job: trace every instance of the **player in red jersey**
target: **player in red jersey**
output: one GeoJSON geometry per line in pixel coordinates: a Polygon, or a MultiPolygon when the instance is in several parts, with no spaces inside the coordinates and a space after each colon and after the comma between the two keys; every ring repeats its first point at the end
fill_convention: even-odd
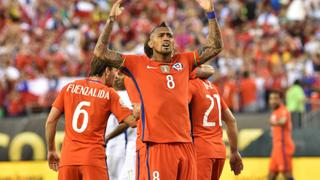
{"type": "Polygon", "coordinates": [[[282,102],[280,92],[274,91],[269,94],[269,103],[272,109],[272,114],[270,120],[271,129],[272,133],[272,150],[270,163],[269,170],[269,180],[276,180],[278,173],[283,173],[286,179],[287,180],[293,180],[292,171],[292,157],[294,153],[295,147],[292,137],[292,127],[290,113],[282,102]]]}
{"type": "MultiPolygon", "coordinates": [[[[196,78],[191,76],[189,83],[189,99],[190,103],[189,105],[193,130],[192,129],[194,143],[197,156],[197,179],[202,180],[218,180],[222,172],[226,155],[226,148],[223,142],[222,137],[223,132],[222,125],[222,120],[226,123],[231,152],[230,157],[230,165],[235,175],[240,174],[243,168],[241,157],[238,151],[237,130],[237,125],[234,116],[225,103],[223,99],[220,95],[217,89],[208,79],[210,76],[204,79],[196,78]]],[[[206,65],[210,70],[210,68],[214,71],[212,67],[208,65],[206,65]]]]}
{"type": "Polygon", "coordinates": [[[191,126],[189,122],[188,101],[188,83],[190,72],[199,64],[201,64],[211,59],[220,53],[222,49],[222,43],[220,30],[215,15],[213,5],[213,0],[198,0],[199,5],[207,12],[209,25],[208,26],[208,38],[206,43],[196,51],[176,54],[174,54],[174,40],[172,30],[164,23],[156,27],[151,33],[145,45],[145,52],[147,56],[141,55],[124,55],[112,50],[108,49],[108,46],[112,27],[116,17],[121,14],[122,8],[120,8],[121,0],[118,0],[112,7],[105,27],[99,39],[94,52],[95,58],[107,61],[113,67],[122,68],[133,80],[139,94],[141,102],[141,119],[138,124],[138,131],[141,135],[141,140],[145,146],[139,150],[137,155],[140,159],[140,164],[136,169],[140,170],[137,174],[137,179],[165,179],[169,180],[174,179],[196,179],[195,155],[190,134],[191,126]]]}
{"type": "Polygon", "coordinates": [[[118,122],[123,122],[129,126],[135,126],[135,119],[130,110],[121,104],[119,97],[115,91],[107,86],[112,80],[113,70],[107,66],[106,62],[93,59],[91,63],[91,72],[89,78],[72,82],[63,87],[63,88],[54,102],[51,110],[48,116],[46,126],[46,139],[48,146],[48,155],[49,167],[56,171],[59,169],[58,179],[64,180],[83,179],[95,179],[99,177],[102,179],[108,179],[107,170],[105,159],[105,146],[104,133],[106,128],[108,116],[112,113],[121,121],[118,122]],[[65,136],[62,148],[61,157],[61,161],[56,151],[54,137],[55,139],[56,126],[59,119],[63,112],[65,117],[65,136]]]}

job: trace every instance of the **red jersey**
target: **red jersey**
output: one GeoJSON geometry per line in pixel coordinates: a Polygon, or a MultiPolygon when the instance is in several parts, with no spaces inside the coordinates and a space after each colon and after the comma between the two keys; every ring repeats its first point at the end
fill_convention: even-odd
{"type": "MultiPolygon", "coordinates": [[[[140,97],[133,80],[128,77],[125,77],[124,82],[125,87],[127,91],[129,98],[132,104],[133,103],[140,104],[140,97]]],[[[141,118],[137,119],[137,131],[136,146],[136,150],[138,150],[144,146],[144,143],[142,141],[141,136],[142,138],[141,133],[142,125],[141,118]]]]}
{"type": "Polygon", "coordinates": [[[124,70],[134,81],[138,92],[141,97],[141,128],[139,128],[139,120],[138,123],[138,133],[141,133],[141,139],[145,142],[165,143],[176,142],[191,142],[191,135],[190,137],[191,127],[189,122],[188,99],[188,85],[189,75],[199,60],[197,52],[192,52],[190,53],[183,53],[174,55],[171,59],[171,63],[163,63],[152,60],[143,55],[123,55],[124,62],[123,65],[124,70]]]}
{"type": "Polygon", "coordinates": [[[69,165],[88,165],[93,166],[106,167],[105,156],[105,142],[104,135],[109,115],[112,113],[116,116],[119,121],[121,121],[132,113],[130,110],[121,104],[119,95],[112,89],[96,81],[87,79],[83,80],[78,80],[68,84],[63,88],[54,102],[52,106],[65,113],[65,136],[62,148],[60,166],[69,165]]]}
{"type": "Polygon", "coordinates": [[[190,105],[191,117],[193,128],[194,143],[197,154],[197,159],[208,158],[226,158],[226,149],[222,139],[223,134],[221,118],[222,111],[228,108],[224,101],[219,94],[217,89],[210,81],[197,78],[189,81],[189,95],[190,105]]]}
{"type": "Polygon", "coordinates": [[[272,122],[276,122],[282,119],[286,119],[285,124],[283,125],[279,125],[273,126],[271,127],[272,133],[273,144],[273,148],[278,148],[283,150],[287,153],[289,154],[293,154],[294,152],[294,143],[291,135],[292,133],[292,126],[290,113],[284,105],[281,105],[279,108],[273,111],[270,120],[272,122]]]}
{"type": "Polygon", "coordinates": [[[133,80],[128,77],[126,77],[125,76],[124,81],[125,88],[127,92],[130,99],[131,103],[140,103],[140,97],[135,85],[133,81],[133,80]]]}
{"type": "Polygon", "coordinates": [[[232,80],[226,80],[228,81],[223,84],[223,89],[222,93],[223,99],[224,99],[227,106],[233,109],[234,107],[234,96],[235,96],[237,92],[236,83],[232,80]]]}
{"type": "Polygon", "coordinates": [[[256,101],[256,94],[257,88],[254,79],[250,78],[245,79],[241,80],[240,87],[240,92],[242,105],[245,106],[250,104],[256,101]]]}

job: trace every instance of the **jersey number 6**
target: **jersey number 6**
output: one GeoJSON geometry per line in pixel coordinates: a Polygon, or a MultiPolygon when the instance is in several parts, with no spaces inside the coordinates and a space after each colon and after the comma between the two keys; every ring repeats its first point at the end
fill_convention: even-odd
{"type": "Polygon", "coordinates": [[[84,106],[88,106],[88,108],[91,104],[90,102],[86,101],[81,101],[77,106],[74,112],[72,120],[72,126],[73,130],[79,133],[80,133],[84,132],[88,124],[88,112],[86,110],[82,109],[80,109],[84,106]],[[78,121],[80,114],[83,114],[83,122],[80,128],[78,128],[78,121]]]}

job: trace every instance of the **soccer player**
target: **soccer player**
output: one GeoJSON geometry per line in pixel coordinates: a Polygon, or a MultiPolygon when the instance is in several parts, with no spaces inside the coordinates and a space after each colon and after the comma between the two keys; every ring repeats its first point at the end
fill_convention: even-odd
{"type": "MultiPolygon", "coordinates": [[[[232,113],[225,103],[223,99],[218,92],[217,88],[208,79],[213,73],[204,79],[196,78],[192,75],[189,84],[189,98],[190,103],[189,105],[193,130],[193,137],[197,158],[197,179],[202,180],[218,180],[222,172],[226,156],[226,149],[222,139],[223,130],[222,127],[222,121],[224,121],[227,127],[227,132],[230,145],[230,163],[231,169],[234,173],[236,175],[240,174],[243,168],[241,157],[238,151],[237,130],[237,125],[234,117],[232,113]]],[[[204,65],[213,72],[214,72],[214,69],[208,65],[204,65]]],[[[195,72],[191,73],[195,75],[195,72]]]]}
{"type": "Polygon", "coordinates": [[[49,167],[55,171],[59,170],[58,179],[65,180],[90,179],[95,179],[98,177],[101,179],[108,179],[107,170],[105,159],[105,145],[104,134],[107,123],[107,119],[111,112],[119,119],[119,122],[123,122],[128,126],[135,126],[135,119],[130,110],[122,105],[118,95],[113,89],[105,85],[111,83],[114,71],[108,67],[106,62],[93,59],[91,63],[91,70],[89,78],[72,82],[63,87],[53,104],[46,123],[46,139],[48,147],[48,157],[49,167]],[[65,136],[62,148],[61,156],[60,160],[55,148],[55,138],[56,126],[59,119],[63,112],[65,117],[65,136]]]}
{"type": "Polygon", "coordinates": [[[272,133],[272,150],[270,163],[269,168],[269,180],[275,180],[280,172],[285,175],[286,180],[293,180],[292,171],[292,157],[294,153],[295,146],[292,137],[292,127],[290,113],[282,102],[280,92],[276,91],[272,91],[269,96],[269,103],[272,110],[272,114],[270,120],[271,129],[272,133]]]}
{"type": "MultiPolygon", "coordinates": [[[[115,116],[110,116],[108,121],[107,134],[106,140],[108,141],[107,146],[107,159],[110,179],[129,180],[135,180],[135,169],[136,147],[136,128],[128,128],[122,124],[118,125],[118,121],[115,116]],[[109,124],[110,121],[113,124],[109,124]]],[[[113,86],[117,91],[117,92],[125,104],[133,110],[135,117],[139,117],[139,111],[137,111],[137,108],[134,108],[131,102],[127,92],[125,88],[124,80],[125,76],[124,74],[119,72],[114,81],[113,86]]]]}
{"type": "Polygon", "coordinates": [[[138,131],[141,135],[141,140],[145,146],[138,151],[137,179],[152,179],[156,180],[163,179],[196,179],[195,154],[190,134],[191,126],[189,121],[188,102],[188,84],[190,72],[197,66],[211,59],[220,53],[222,49],[222,43],[220,30],[214,13],[213,0],[197,0],[201,7],[207,12],[208,22],[208,33],[207,42],[196,51],[174,54],[174,39],[172,30],[164,23],[162,23],[153,29],[145,44],[145,52],[147,56],[143,55],[124,55],[112,50],[108,48],[111,31],[116,18],[123,10],[120,6],[122,0],[118,0],[112,7],[107,21],[103,31],[99,38],[94,51],[95,58],[106,61],[114,67],[121,68],[133,79],[141,100],[141,119],[137,124],[138,131]]]}

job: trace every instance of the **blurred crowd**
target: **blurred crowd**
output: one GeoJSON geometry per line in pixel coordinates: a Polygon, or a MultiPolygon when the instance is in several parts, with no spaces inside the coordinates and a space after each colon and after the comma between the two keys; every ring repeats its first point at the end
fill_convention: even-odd
{"type": "MultiPolygon", "coordinates": [[[[215,9],[221,28],[224,44],[224,51],[211,63],[218,70],[212,79],[221,90],[222,94],[230,108],[237,112],[252,112],[265,111],[267,107],[267,95],[271,90],[276,89],[284,92],[298,80],[305,96],[303,103],[307,103],[306,109],[310,110],[319,108],[315,102],[320,100],[320,1],[316,0],[215,0],[215,9]]],[[[90,60],[94,46],[107,18],[109,9],[114,0],[0,0],[0,116],[21,116],[27,113],[48,110],[58,90],[59,84],[62,78],[84,76],[88,74],[90,60]]],[[[111,41],[112,48],[127,53],[135,53],[142,54],[145,40],[152,28],[164,20],[174,29],[177,52],[193,50],[206,41],[207,29],[207,19],[205,13],[194,0],[124,0],[125,11],[119,18],[113,30],[111,41]]]]}

